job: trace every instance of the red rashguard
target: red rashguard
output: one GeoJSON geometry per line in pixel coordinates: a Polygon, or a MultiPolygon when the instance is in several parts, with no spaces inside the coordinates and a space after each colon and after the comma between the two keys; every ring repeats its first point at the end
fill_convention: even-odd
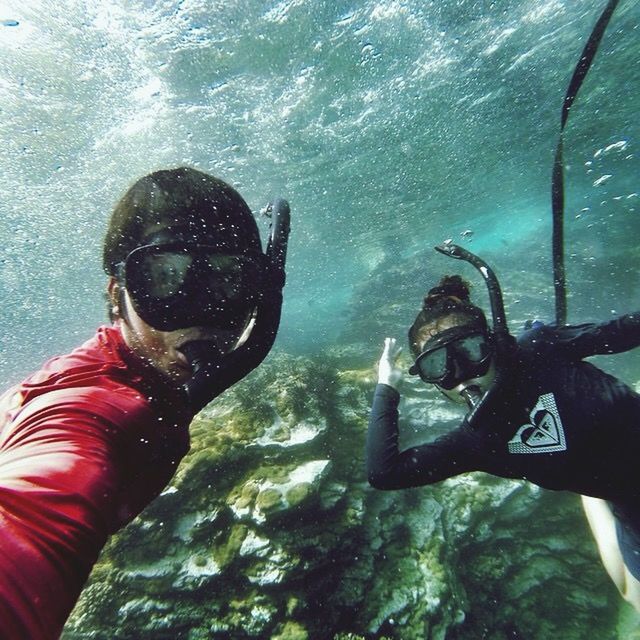
{"type": "Polygon", "coordinates": [[[49,360],[41,370],[0,397],[0,638],[10,640],[51,640],[59,635],[108,536],[133,519],[165,487],[188,448],[188,426],[192,416],[179,393],[162,382],[127,348],[118,329],[103,326],[92,339],[68,355],[49,360]]]}

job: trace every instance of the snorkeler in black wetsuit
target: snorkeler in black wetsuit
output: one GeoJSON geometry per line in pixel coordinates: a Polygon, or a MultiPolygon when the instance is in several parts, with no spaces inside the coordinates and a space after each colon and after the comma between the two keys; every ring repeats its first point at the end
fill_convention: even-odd
{"type": "Polygon", "coordinates": [[[608,323],[558,327],[541,325],[524,332],[503,357],[501,381],[495,393],[487,394],[478,408],[477,401],[495,380],[495,332],[489,331],[484,313],[470,302],[468,287],[459,276],[446,277],[426,295],[422,309],[409,332],[409,342],[416,360],[410,372],[433,384],[453,401],[467,402],[476,409],[458,428],[430,443],[398,451],[398,387],[403,375],[396,363],[399,352],[395,339],[387,338],[379,366],[378,381],[372,407],[367,442],[367,467],[369,482],[378,489],[398,489],[434,483],[467,471],[484,471],[501,477],[526,479],[544,488],[579,492],[606,569],[625,598],[640,611],[640,396],[626,385],[582,359],[592,355],[623,352],[640,345],[640,313],[623,316],[608,323]]]}

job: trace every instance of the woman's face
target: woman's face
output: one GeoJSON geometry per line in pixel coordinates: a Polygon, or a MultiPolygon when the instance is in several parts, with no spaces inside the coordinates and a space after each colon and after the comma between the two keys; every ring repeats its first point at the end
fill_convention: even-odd
{"type": "Polygon", "coordinates": [[[115,322],[120,328],[125,342],[133,352],[175,384],[185,383],[191,377],[191,368],[187,359],[181,350],[182,345],[195,340],[214,340],[219,351],[227,353],[234,349],[240,338],[243,331],[238,329],[230,330],[215,329],[207,327],[192,327],[170,331],[159,331],[148,324],[137,314],[126,289],[122,289],[112,277],[109,284],[109,294],[115,310],[115,322]],[[119,304],[124,305],[124,309],[119,308],[119,304]]]}
{"type": "MultiPolygon", "coordinates": [[[[492,359],[484,375],[465,379],[464,369],[454,358],[452,363],[455,368],[454,375],[462,381],[452,388],[447,389],[437,384],[434,385],[447,397],[455,402],[463,404],[468,402],[463,392],[472,387],[476,388],[481,394],[486,392],[495,378],[495,365],[492,359]]],[[[422,354],[429,340],[447,330],[456,327],[463,327],[469,324],[469,318],[453,315],[449,315],[438,319],[434,322],[424,326],[419,333],[418,346],[422,354]]]]}

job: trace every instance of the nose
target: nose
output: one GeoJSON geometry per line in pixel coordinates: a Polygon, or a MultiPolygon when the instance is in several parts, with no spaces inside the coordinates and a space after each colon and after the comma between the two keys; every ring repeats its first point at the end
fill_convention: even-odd
{"type": "Polygon", "coordinates": [[[454,375],[458,380],[463,372],[463,370],[457,357],[453,359],[454,371],[454,375]]]}

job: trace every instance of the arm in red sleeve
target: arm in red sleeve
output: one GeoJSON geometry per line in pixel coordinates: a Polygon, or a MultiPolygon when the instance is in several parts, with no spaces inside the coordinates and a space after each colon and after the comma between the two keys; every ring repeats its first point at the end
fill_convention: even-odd
{"type": "MultiPolygon", "coordinates": [[[[77,392],[71,401],[60,392],[52,392],[29,403],[2,429],[0,440],[0,628],[5,637],[15,640],[52,640],[58,637],[107,538],[119,525],[119,497],[122,493],[123,457],[121,449],[122,426],[110,421],[104,414],[99,397],[87,397],[85,403],[77,392]]],[[[141,415],[128,415],[134,422],[141,415]]]]}

